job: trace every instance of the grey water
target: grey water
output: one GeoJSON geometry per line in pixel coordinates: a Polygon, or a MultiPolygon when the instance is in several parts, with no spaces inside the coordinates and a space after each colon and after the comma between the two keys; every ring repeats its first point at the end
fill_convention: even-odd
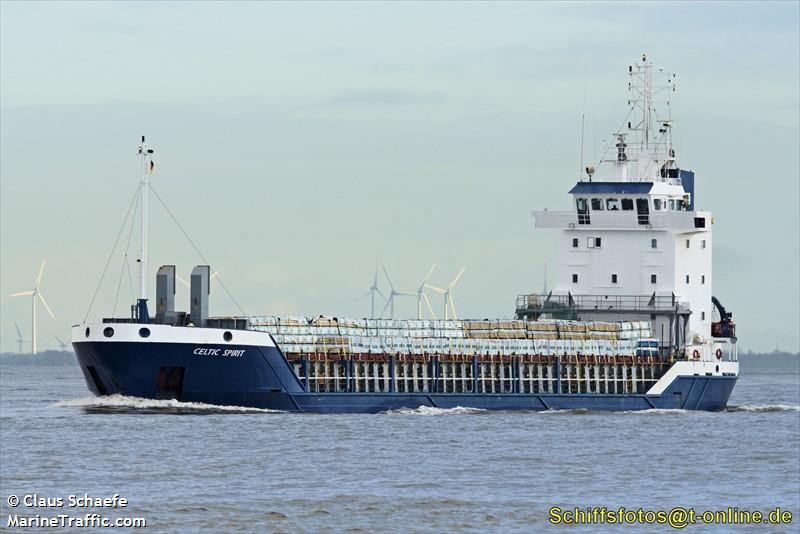
{"type": "MultiPolygon", "coordinates": [[[[562,412],[488,412],[472,410],[411,409],[375,415],[326,415],[294,414],[118,397],[92,398],[77,366],[1,366],[0,375],[0,530],[5,530],[10,513],[25,515],[98,512],[107,516],[145,517],[148,532],[408,532],[561,532],[609,532],[609,524],[574,527],[550,525],[547,509],[598,506],[667,510],[676,506],[715,511],[735,508],[767,512],[779,507],[794,514],[791,525],[691,527],[687,531],[800,532],[800,376],[796,367],[744,369],[726,412],[710,413],[673,410],[632,413],[562,412]],[[54,497],[77,495],[108,497],[119,494],[129,501],[125,509],[81,509],[73,511],[8,506],[8,495],[54,497]]],[[[637,531],[669,531],[665,526],[636,526],[637,531]]]]}

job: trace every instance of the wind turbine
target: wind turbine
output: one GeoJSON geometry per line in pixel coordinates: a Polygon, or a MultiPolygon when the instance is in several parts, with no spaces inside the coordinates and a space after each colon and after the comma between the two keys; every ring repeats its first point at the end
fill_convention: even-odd
{"type": "Polygon", "coordinates": [[[451,293],[465,271],[465,267],[464,266],[446,288],[442,288],[425,284],[426,287],[444,296],[444,319],[448,321],[448,303],[452,312],[452,319],[457,319],[456,309],[455,308],[451,293]]]}
{"type": "Polygon", "coordinates": [[[18,344],[18,353],[22,353],[22,346],[25,340],[24,340],[21,332],[16,322],[14,322],[15,328],[17,332],[18,336],[17,342],[18,344]]]}
{"type": "Polygon", "coordinates": [[[375,318],[375,292],[382,297],[385,301],[387,299],[383,294],[378,287],[377,283],[378,279],[378,260],[376,256],[375,269],[373,283],[369,290],[365,293],[356,299],[355,302],[360,301],[369,295],[371,298],[371,311],[370,318],[375,318]]]}
{"type": "Polygon", "coordinates": [[[32,290],[19,292],[12,294],[11,297],[28,296],[32,296],[32,354],[37,354],[36,333],[36,299],[39,298],[47,311],[54,320],[55,316],[43,296],[39,291],[39,288],[45,266],[45,260],[43,260],[34,286],[32,290]]]}
{"type": "Polygon", "coordinates": [[[56,339],[60,347],[60,350],[63,352],[67,351],[66,350],[67,345],[62,339],[55,335],[53,337],[56,339]]]}
{"type": "Polygon", "coordinates": [[[417,289],[417,319],[422,319],[422,302],[424,300],[430,312],[432,320],[437,318],[427,296],[424,291],[437,264],[434,263],[422,283],[417,289]]]}
{"type": "Polygon", "coordinates": [[[396,297],[401,296],[409,296],[413,297],[414,293],[397,291],[392,282],[384,265],[381,262],[381,267],[390,286],[391,290],[385,306],[381,312],[381,316],[383,316],[387,309],[390,309],[390,318],[393,319],[394,317],[394,301],[396,297]]]}
{"type": "MultiPolygon", "coordinates": [[[[185,287],[189,288],[190,286],[189,282],[188,282],[184,279],[178,275],[176,274],[175,276],[178,281],[182,283],[185,287]]],[[[213,280],[215,278],[219,275],[219,271],[215,271],[209,276],[209,281],[213,280]]]]}

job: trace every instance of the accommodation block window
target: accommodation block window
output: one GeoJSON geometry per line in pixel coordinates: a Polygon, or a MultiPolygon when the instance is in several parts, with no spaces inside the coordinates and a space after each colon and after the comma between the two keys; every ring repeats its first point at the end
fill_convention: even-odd
{"type": "Polygon", "coordinates": [[[574,248],[578,248],[579,244],[579,242],[578,238],[573,238],[572,241],[572,247],[574,248]]]}
{"type": "Polygon", "coordinates": [[[614,284],[618,283],[618,275],[616,274],[612,274],[611,277],[611,282],[614,284]]]}
{"type": "Polygon", "coordinates": [[[572,275],[572,282],[574,283],[578,283],[578,274],[574,273],[572,275]]]}
{"type": "Polygon", "coordinates": [[[658,247],[658,240],[656,239],[651,239],[651,248],[653,249],[657,249],[658,247]]]}
{"type": "Polygon", "coordinates": [[[685,280],[686,280],[686,284],[689,284],[690,282],[690,276],[688,275],[686,275],[685,280]]]}
{"type": "Polygon", "coordinates": [[[652,284],[658,283],[657,282],[657,275],[655,274],[651,274],[650,280],[652,284]]]}

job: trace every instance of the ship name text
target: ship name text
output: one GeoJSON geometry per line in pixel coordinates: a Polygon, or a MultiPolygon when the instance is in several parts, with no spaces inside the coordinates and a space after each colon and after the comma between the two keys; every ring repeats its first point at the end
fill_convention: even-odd
{"type": "Polygon", "coordinates": [[[206,348],[196,347],[193,352],[194,355],[203,356],[211,356],[232,357],[237,358],[243,356],[245,352],[245,349],[228,349],[210,348],[206,348]]]}

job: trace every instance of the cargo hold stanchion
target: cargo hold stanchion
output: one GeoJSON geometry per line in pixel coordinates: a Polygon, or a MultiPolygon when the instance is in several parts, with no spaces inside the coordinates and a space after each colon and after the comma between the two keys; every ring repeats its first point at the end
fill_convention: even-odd
{"type": "Polygon", "coordinates": [[[354,388],[353,385],[353,359],[354,355],[352,353],[349,359],[345,361],[346,367],[346,373],[347,377],[346,382],[346,392],[353,392],[354,388]]]}
{"type": "Polygon", "coordinates": [[[433,355],[431,358],[431,363],[432,389],[431,387],[432,392],[437,393],[439,392],[439,376],[438,355],[433,355]]]}
{"type": "Polygon", "coordinates": [[[477,394],[478,390],[478,369],[477,356],[472,356],[471,366],[472,370],[472,392],[477,394]]]}
{"type": "Polygon", "coordinates": [[[396,390],[396,384],[395,382],[396,378],[395,374],[396,370],[395,360],[395,356],[391,356],[389,360],[389,392],[394,393],[396,390]]]}
{"type": "Polygon", "coordinates": [[[560,356],[556,355],[554,359],[554,363],[553,365],[555,377],[555,392],[560,395],[561,391],[561,369],[560,356]]]}

